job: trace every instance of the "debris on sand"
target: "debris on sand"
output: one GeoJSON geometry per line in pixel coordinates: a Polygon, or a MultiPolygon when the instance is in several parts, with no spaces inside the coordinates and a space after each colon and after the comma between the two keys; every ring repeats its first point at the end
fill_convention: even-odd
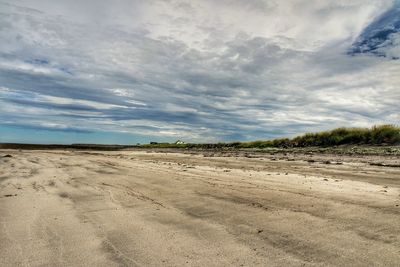
{"type": "Polygon", "coordinates": [[[400,168],[400,164],[393,164],[377,163],[370,163],[371,166],[376,166],[385,167],[400,168]]]}
{"type": "Polygon", "coordinates": [[[58,194],[61,198],[69,198],[69,197],[68,193],[64,192],[62,192],[58,194]]]}
{"type": "Polygon", "coordinates": [[[12,158],[12,155],[8,154],[6,155],[4,155],[3,158],[12,158]]]}
{"type": "Polygon", "coordinates": [[[16,194],[8,194],[4,195],[4,197],[13,197],[18,195],[16,194]]]}

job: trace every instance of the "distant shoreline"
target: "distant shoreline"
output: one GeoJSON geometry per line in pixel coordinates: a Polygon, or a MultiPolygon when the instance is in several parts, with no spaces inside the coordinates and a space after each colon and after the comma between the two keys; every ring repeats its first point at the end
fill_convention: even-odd
{"type": "Polygon", "coordinates": [[[68,145],[60,144],[36,144],[16,143],[0,143],[0,149],[11,149],[34,150],[52,150],[65,149],[88,150],[100,150],[115,151],[129,148],[138,147],[131,145],[118,145],[96,144],[72,144],[68,145]]]}
{"type": "Polygon", "coordinates": [[[179,140],[175,143],[164,143],[150,142],[150,144],[134,145],[102,144],[79,144],[79,143],[67,145],[55,144],[34,144],[12,143],[0,143],[0,149],[52,150],[57,149],[96,150],[107,151],[115,151],[131,149],[158,150],[162,150],[213,151],[253,151],[272,152],[276,151],[297,152],[331,152],[337,154],[354,154],[354,150],[361,154],[368,153],[375,151],[382,151],[383,154],[392,154],[393,150],[396,154],[400,147],[400,127],[392,125],[382,125],[369,128],[339,128],[329,131],[314,133],[308,133],[291,139],[286,138],[262,141],[241,142],[219,143],[185,143],[179,140]]]}
{"type": "Polygon", "coordinates": [[[201,155],[205,156],[226,157],[236,157],[240,156],[252,158],[262,157],[267,154],[274,155],[323,155],[327,155],[368,156],[400,157],[400,145],[348,145],[325,147],[320,147],[270,148],[248,148],[226,147],[194,147],[190,148],[186,147],[169,147],[163,148],[155,146],[145,145],[144,146],[130,145],[76,144],[68,145],[48,144],[50,145],[40,144],[0,143],[0,150],[53,151],[59,150],[70,151],[107,151],[111,152],[126,151],[145,151],[155,153],[179,153],[201,155]]]}

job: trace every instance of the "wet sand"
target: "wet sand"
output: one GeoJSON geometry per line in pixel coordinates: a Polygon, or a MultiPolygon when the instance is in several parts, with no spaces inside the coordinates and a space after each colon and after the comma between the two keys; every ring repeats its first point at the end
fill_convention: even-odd
{"type": "Polygon", "coordinates": [[[315,155],[258,156],[240,155],[219,156],[214,154],[150,153],[145,151],[101,152],[63,151],[34,151],[0,150],[0,266],[400,266],[400,170],[397,166],[398,158],[315,155]]]}

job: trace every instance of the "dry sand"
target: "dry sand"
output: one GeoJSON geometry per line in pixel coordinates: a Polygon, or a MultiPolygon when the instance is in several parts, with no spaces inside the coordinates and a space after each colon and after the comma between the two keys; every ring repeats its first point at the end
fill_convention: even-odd
{"type": "Polygon", "coordinates": [[[309,162],[304,158],[267,156],[259,158],[239,157],[205,157],[201,154],[149,153],[141,151],[106,152],[0,150],[0,266],[400,266],[400,167],[371,166],[367,158],[345,158],[313,157],[317,162],[309,162]],[[13,157],[1,157],[8,154],[13,157]]]}

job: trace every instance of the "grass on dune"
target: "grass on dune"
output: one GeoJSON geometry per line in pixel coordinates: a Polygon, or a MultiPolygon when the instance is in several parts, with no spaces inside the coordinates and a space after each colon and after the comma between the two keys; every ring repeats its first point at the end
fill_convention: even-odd
{"type": "Polygon", "coordinates": [[[259,148],[306,147],[326,147],[342,145],[395,145],[400,144],[400,127],[392,125],[382,125],[369,128],[339,128],[329,131],[314,133],[309,133],[290,139],[288,138],[262,141],[244,142],[221,143],[211,144],[173,144],[163,143],[148,145],[144,145],[141,147],[168,148],[193,148],[204,149],[227,148],[259,148]]]}

